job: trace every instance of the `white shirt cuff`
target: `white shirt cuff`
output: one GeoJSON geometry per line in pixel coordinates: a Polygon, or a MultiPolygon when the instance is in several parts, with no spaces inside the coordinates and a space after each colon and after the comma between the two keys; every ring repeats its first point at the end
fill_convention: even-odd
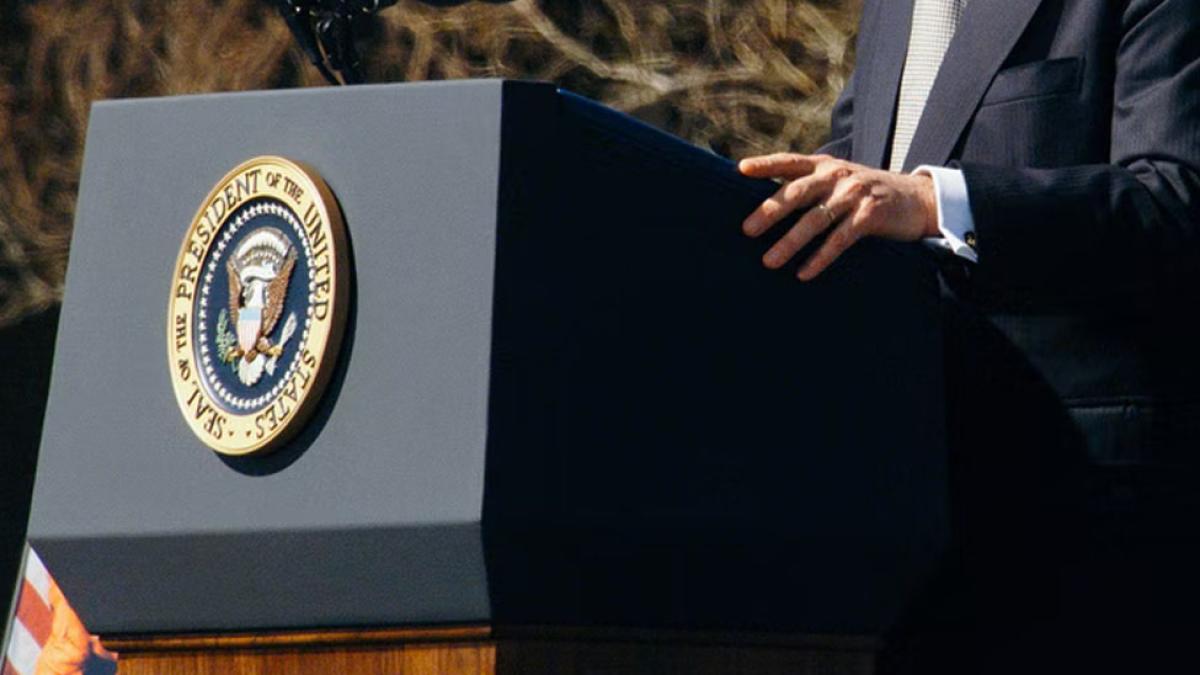
{"type": "Polygon", "coordinates": [[[934,183],[937,206],[938,228],[942,236],[928,238],[924,240],[928,245],[949,250],[958,256],[974,262],[978,262],[978,255],[973,246],[975,235],[974,221],[971,211],[968,191],[965,178],[961,170],[927,165],[922,165],[913,171],[913,175],[929,175],[934,183]]]}

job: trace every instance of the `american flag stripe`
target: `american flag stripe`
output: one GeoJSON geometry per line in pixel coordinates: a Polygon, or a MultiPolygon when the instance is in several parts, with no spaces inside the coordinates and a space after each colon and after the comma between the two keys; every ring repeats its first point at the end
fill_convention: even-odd
{"type": "Polygon", "coordinates": [[[12,625],[9,644],[6,652],[5,673],[11,671],[19,675],[34,675],[38,659],[43,648],[20,622],[16,621],[12,625]]]}
{"type": "Polygon", "coordinates": [[[35,675],[42,657],[51,662],[40,665],[47,672],[87,672],[89,663],[109,662],[115,664],[118,655],[106,651],[94,635],[82,645],[72,638],[80,633],[86,634],[86,629],[62,595],[41,560],[31,548],[27,548],[22,574],[22,580],[7,641],[0,658],[0,675],[35,675]],[[54,634],[56,621],[60,622],[58,636],[54,634]],[[84,664],[82,671],[70,664],[84,664]]]}
{"type": "Polygon", "coordinates": [[[33,637],[38,644],[45,645],[51,634],[52,615],[50,607],[37,592],[32,584],[28,580],[22,582],[22,589],[18,601],[16,618],[33,637]]]}
{"type": "Polygon", "coordinates": [[[31,584],[46,605],[49,606],[50,600],[51,576],[40,558],[30,547],[26,557],[24,572],[24,579],[31,584]]]}
{"type": "Polygon", "coordinates": [[[25,557],[21,585],[4,655],[2,675],[34,675],[38,659],[51,634],[52,614],[49,600],[52,581],[49,572],[35,552],[29,547],[25,557]]]}

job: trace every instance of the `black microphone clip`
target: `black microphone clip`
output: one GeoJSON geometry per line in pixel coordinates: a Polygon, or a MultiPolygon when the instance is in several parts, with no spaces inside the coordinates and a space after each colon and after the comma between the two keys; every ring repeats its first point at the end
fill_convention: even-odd
{"type": "Polygon", "coordinates": [[[276,6],[288,25],[299,45],[313,64],[327,81],[334,85],[359,83],[363,81],[359,54],[355,42],[355,21],[373,15],[381,9],[396,3],[398,0],[275,0],[276,6]]]}
{"type": "MultiPolygon", "coordinates": [[[[381,10],[396,4],[400,0],[273,0],[300,46],[313,64],[327,81],[335,85],[354,84],[363,82],[360,58],[355,42],[355,23],[371,17],[381,10]]],[[[420,0],[423,4],[440,7],[460,6],[470,0],[420,0]]],[[[492,4],[502,4],[512,0],[484,0],[492,4]]]]}

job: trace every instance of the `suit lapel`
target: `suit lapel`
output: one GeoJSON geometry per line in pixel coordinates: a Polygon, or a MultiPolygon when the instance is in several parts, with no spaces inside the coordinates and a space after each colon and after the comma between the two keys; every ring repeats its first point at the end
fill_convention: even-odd
{"type": "Polygon", "coordinates": [[[1042,0],[974,0],[968,4],[957,32],[949,47],[912,142],[905,164],[906,172],[921,164],[943,165],[949,160],[959,139],[991,82],[1029,23],[1042,0]]]}
{"type": "Polygon", "coordinates": [[[869,40],[866,46],[870,54],[863,66],[856,69],[856,97],[860,97],[861,105],[856,105],[855,129],[858,135],[854,143],[856,161],[870,166],[881,167],[890,140],[899,86],[909,38],[913,0],[880,0],[875,4],[870,23],[862,26],[863,35],[869,40]]]}

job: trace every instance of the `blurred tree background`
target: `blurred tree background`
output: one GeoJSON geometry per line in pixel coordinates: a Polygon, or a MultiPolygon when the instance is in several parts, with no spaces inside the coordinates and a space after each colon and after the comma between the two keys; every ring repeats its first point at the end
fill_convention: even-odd
{"type": "MultiPolygon", "coordinates": [[[[381,13],[363,34],[364,66],[370,83],[478,77],[506,77],[547,80],[603,102],[729,157],[786,148],[810,151],[827,133],[828,111],[848,75],[860,0],[519,0],[505,4],[466,3],[452,8],[430,8],[414,0],[404,0],[381,13]]],[[[93,100],[303,86],[325,84],[294,45],[286,27],[268,0],[0,0],[0,328],[58,304],[61,297],[89,108],[93,100]]]]}

